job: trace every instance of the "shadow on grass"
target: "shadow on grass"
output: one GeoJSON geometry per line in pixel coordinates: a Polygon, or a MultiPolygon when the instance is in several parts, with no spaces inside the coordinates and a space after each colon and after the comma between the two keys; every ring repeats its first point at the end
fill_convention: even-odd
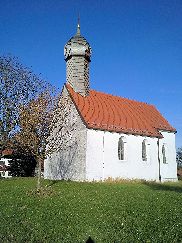
{"type": "Polygon", "coordinates": [[[87,243],[95,243],[95,242],[89,235],[89,237],[86,242],[87,243]]]}
{"type": "Polygon", "coordinates": [[[71,182],[71,180],[67,179],[69,180],[60,179],[62,180],[51,180],[45,179],[45,182],[46,180],[48,184],[46,185],[49,187],[53,186],[54,184],[66,182],[69,183],[67,182],[71,182]]]}
{"type": "Polygon", "coordinates": [[[59,180],[51,180],[47,186],[50,187],[54,185],[55,184],[59,183],[61,181],[59,180]]]}
{"type": "Polygon", "coordinates": [[[147,181],[143,182],[143,184],[149,186],[150,188],[154,190],[167,191],[173,191],[178,193],[182,193],[182,187],[173,185],[173,184],[164,183],[150,182],[145,182],[147,181]]]}

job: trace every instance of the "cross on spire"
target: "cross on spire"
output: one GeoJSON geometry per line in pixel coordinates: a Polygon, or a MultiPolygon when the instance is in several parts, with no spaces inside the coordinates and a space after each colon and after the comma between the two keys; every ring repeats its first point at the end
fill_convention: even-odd
{"type": "Polygon", "coordinates": [[[80,35],[80,15],[78,15],[78,19],[77,30],[77,35],[80,35]]]}

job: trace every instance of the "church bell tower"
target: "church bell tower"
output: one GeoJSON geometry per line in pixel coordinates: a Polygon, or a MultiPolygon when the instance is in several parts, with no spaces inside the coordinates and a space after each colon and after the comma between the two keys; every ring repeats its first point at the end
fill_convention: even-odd
{"type": "Polygon", "coordinates": [[[91,61],[90,59],[91,57],[91,48],[89,44],[85,38],[81,36],[80,31],[80,24],[78,20],[77,31],[77,32],[75,36],[70,39],[67,43],[64,48],[64,53],[66,64],[66,80],[68,84],[70,84],[74,91],[82,95],[82,96],[86,96],[89,95],[89,65],[91,61]]]}

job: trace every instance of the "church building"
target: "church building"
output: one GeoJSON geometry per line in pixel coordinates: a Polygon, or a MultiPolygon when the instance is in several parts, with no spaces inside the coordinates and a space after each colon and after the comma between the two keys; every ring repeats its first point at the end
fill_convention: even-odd
{"type": "Polygon", "coordinates": [[[44,177],[48,179],[67,179],[81,181],[105,180],[109,178],[116,179],[137,179],[161,181],[177,181],[177,171],[175,141],[175,135],[176,131],[153,105],[148,104],[100,92],[90,89],[89,76],[89,69],[91,58],[91,48],[88,42],[80,33],[80,27],[78,23],[76,35],[69,40],[64,48],[64,53],[66,64],[66,83],[63,87],[58,107],[55,111],[52,123],[52,128],[47,147],[48,154],[44,164],[44,177]]]}

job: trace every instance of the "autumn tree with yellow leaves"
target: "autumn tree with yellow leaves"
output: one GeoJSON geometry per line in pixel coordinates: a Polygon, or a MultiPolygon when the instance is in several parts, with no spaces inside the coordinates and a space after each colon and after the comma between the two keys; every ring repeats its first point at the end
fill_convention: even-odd
{"type": "Polygon", "coordinates": [[[37,162],[38,168],[38,174],[37,189],[41,189],[40,188],[41,168],[43,164],[45,157],[47,139],[50,133],[50,124],[52,117],[54,106],[54,99],[50,91],[51,90],[47,90],[42,93],[36,98],[31,101],[26,105],[20,106],[19,119],[20,130],[16,136],[16,141],[24,146],[30,151],[33,155],[37,162]]]}

